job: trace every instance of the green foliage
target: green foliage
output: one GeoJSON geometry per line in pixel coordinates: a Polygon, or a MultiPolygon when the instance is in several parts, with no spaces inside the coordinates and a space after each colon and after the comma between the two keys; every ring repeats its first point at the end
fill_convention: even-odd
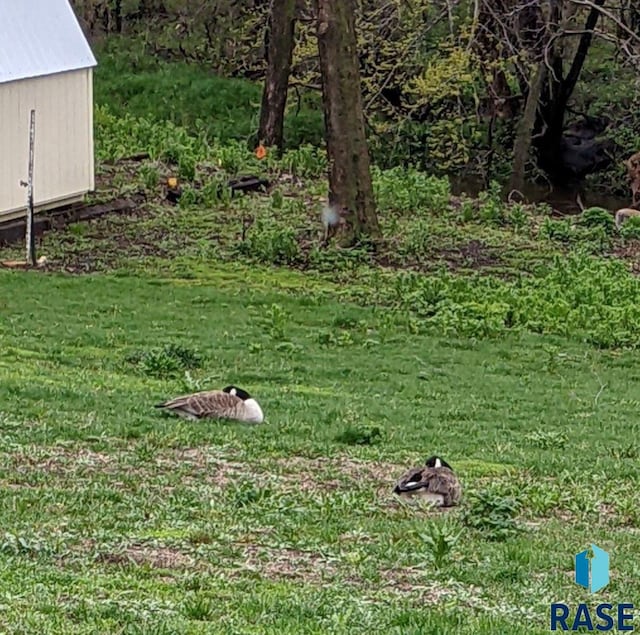
{"type": "Polygon", "coordinates": [[[609,211],[599,207],[592,207],[583,211],[579,218],[579,224],[588,228],[602,228],[607,233],[612,233],[615,228],[615,222],[613,217],[609,211]]]}
{"type": "Polygon", "coordinates": [[[112,161],[142,152],[148,152],[153,159],[163,159],[178,165],[182,161],[203,159],[210,154],[208,145],[203,139],[190,135],[187,130],[170,122],[158,123],[151,119],[126,114],[121,117],[114,114],[106,107],[97,106],[94,115],[96,156],[99,161],[112,161]]]}
{"type": "Polygon", "coordinates": [[[404,228],[404,234],[403,239],[399,247],[399,252],[405,257],[411,260],[421,261],[428,258],[430,248],[433,243],[433,228],[427,220],[423,219],[419,219],[416,221],[407,223],[404,228]]]}
{"type": "Polygon", "coordinates": [[[259,320],[265,330],[271,339],[281,341],[286,339],[286,335],[287,327],[291,317],[285,309],[280,305],[274,303],[266,310],[259,320]]]}
{"type": "Polygon", "coordinates": [[[300,250],[295,230],[276,222],[274,218],[261,217],[252,226],[248,233],[245,241],[239,244],[238,248],[239,252],[258,262],[281,265],[293,265],[299,257],[300,250]]]}
{"type": "Polygon", "coordinates": [[[185,597],[183,605],[183,611],[186,617],[197,622],[206,622],[211,620],[215,616],[214,606],[213,608],[214,602],[211,598],[199,593],[190,593],[185,597]]]}
{"type": "Polygon", "coordinates": [[[509,206],[506,211],[505,221],[517,232],[521,232],[529,228],[531,224],[531,215],[524,205],[518,203],[514,203],[509,206]]]}
{"type": "Polygon", "coordinates": [[[440,522],[430,521],[426,526],[424,530],[420,533],[423,543],[427,548],[431,560],[436,569],[441,569],[450,557],[463,532],[457,528],[455,524],[447,521],[440,522]]]}
{"type": "Polygon", "coordinates": [[[140,168],[140,175],[145,188],[152,190],[156,188],[160,180],[160,177],[158,168],[154,163],[145,162],[140,168]]]}
{"type": "Polygon", "coordinates": [[[358,424],[356,425],[350,424],[339,434],[334,438],[337,442],[348,445],[375,445],[380,443],[383,439],[383,433],[379,426],[358,424]]]}
{"type": "MultiPolygon", "coordinates": [[[[95,76],[95,102],[100,109],[106,107],[120,119],[138,118],[156,122],[169,122],[194,134],[225,142],[234,141],[245,143],[257,131],[261,89],[258,83],[211,74],[211,58],[202,59],[202,63],[189,63],[182,61],[162,61],[147,50],[145,42],[141,40],[121,41],[113,40],[97,50],[99,62],[95,76]]],[[[288,110],[285,120],[285,136],[290,147],[311,143],[318,144],[322,141],[323,120],[318,104],[305,99],[301,111],[288,110]]],[[[220,66],[218,72],[225,72],[220,66]]]]}
{"type": "Polygon", "coordinates": [[[625,220],[622,224],[620,228],[620,235],[628,240],[635,240],[640,239],[640,217],[630,217],[625,220]]]}
{"type": "MultiPolygon", "coordinates": [[[[384,167],[398,163],[418,165],[422,168],[438,173],[447,173],[470,163],[475,149],[483,138],[482,127],[476,115],[474,105],[478,85],[482,81],[478,63],[470,47],[440,41],[438,48],[427,56],[421,56],[417,63],[404,65],[402,61],[396,62],[390,74],[386,72],[384,81],[388,83],[390,76],[404,76],[396,85],[404,87],[403,104],[410,114],[408,118],[383,103],[379,107],[386,116],[375,120],[376,137],[372,140],[373,155],[384,167]]],[[[373,87],[380,69],[375,67],[374,76],[369,81],[373,87]]],[[[365,87],[369,83],[365,77],[365,87]]]]}
{"type": "Polygon", "coordinates": [[[535,430],[526,436],[529,442],[538,447],[544,449],[554,448],[561,449],[565,447],[568,440],[567,435],[560,431],[553,430],[549,431],[541,430],[535,430]]]}
{"type": "Polygon", "coordinates": [[[611,228],[608,222],[612,220],[608,211],[604,215],[597,210],[594,214],[587,216],[585,220],[581,219],[573,223],[571,219],[555,220],[546,217],[541,226],[540,235],[554,241],[561,242],[567,245],[577,246],[592,253],[602,253],[611,247],[611,228]]]}
{"type": "Polygon", "coordinates": [[[26,537],[22,535],[17,535],[6,531],[0,539],[0,552],[3,556],[20,555],[30,557],[37,557],[42,555],[51,554],[56,551],[44,537],[40,538],[36,537],[26,537]]]}
{"type": "MultiPolygon", "coordinates": [[[[368,1],[358,5],[356,13],[359,56],[372,155],[380,166],[416,165],[440,175],[466,168],[505,182],[510,172],[510,155],[518,116],[491,119],[495,73],[502,73],[516,99],[518,81],[514,66],[519,54],[486,59],[468,42],[477,26],[470,23],[472,16],[464,3],[452,7],[449,16],[428,0],[417,0],[409,11],[394,3],[383,5],[368,1]],[[485,159],[490,153],[493,158],[488,166],[485,159]]],[[[95,101],[122,117],[130,115],[158,121],[170,121],[196,134],[225,141],[234,140],[255,146],[264,65],[265,5],[234,5],[224,1],[194,9],[167,5],[150,20],[141,18],[149,8],[131,15],[132,3],[125,3],[127,37],[98,38],[95,101]]],[[[595,117],[605,115],[613,121],[604,134],[615,143],[611,168],[587,178],[597,187],[627,197],[628,189],[623,161],[640,146],[635,75],[619,58],[596,41],[589,51],[583,72],[573,97],[580,109],[595,117]]],[[[323,140],[323,122],[320,93],[306,86],[320,87],[317,47],[313,21],[300,20],[297,27],[292,80],[297,90],[290,90],[285,119],[285,141],[290,149],[309,143],[320,146],[323,140]]]]}
{"type": "Polygon", "coordinates": [[[317,177],[324,176],[327,172],[328,167],[326,153],[324,149],[309,145],[303,145],[294,149],[290,149],[284,152],[282,157],[278,163],[281,168],[292,175],[300,177],[317,177]]]}
{"type": "Polygon", "coordinates": [[[409,213],[415,216],[433,213],[440,214],[448,210],[450,197],[450,185],[448,179],[435,177],[411,168],[395,167],[384,171],[374,167],[372,171],[372,180],[378,208],[386,212],[409,213]]]}
{"type": "Polygon", "coordinates": [[[422,318],[432,328],[444,333],[480,337],[492,337],[511,329],[524,329],[534,332],[577,336],[603,347],[640,346],[640,338],[635,325],[640,316],[640,281],[628,271],[623,263],[595,259],[587,256],[574,255],[563,258],[556,258],[545,274],[537,277],[524,276],[508,283],[486,275],[463,278],[452,275],[427,276],[405,271],[396,277],[392,287],[380,287],[374,297],[399,311],[412,313],[422,318]]]}
{"type": "Polygon", "coordinates": [[[550,218],[544,218],[540,231],[541,235],[551,240],[562,242],[567,244],[571,242],[575,233],[573,225],[569,219],[557,220],[553,220],[550,218]]]}
{"type": "Polygon", "coordinates": [[[482,191],[479,195],[478,199],[479,203],[479,217],[486,222],[494,224],[502,224],[505,220],[505,216],[506,212],[505,205],[502,200],[502,189],[499,183],[492,181],[488,190],[482,191]]]}
{"type": "Polygon", "coordinates": [[[185,370],[201,368],[202,358],[198,352],[186,346],[174,344],[167,344],[161,347],[135,351],[126,357],[126,362],[135,366],[138,372],[150,377],[163,378],[176,377],[185,370]]]}
{"type": "MultiPolygon", "coordinates": [[[[211,144],[203,137],[195,137],[172,124],[162,125],[129,116],[122,121],[104,109],[97,109],[96,124],[99,156],[112,158],[146,150],[152,155],[140,178],[151,187],[164,167],[158,162],[162,156],[196,173],[193,184],[185,183],[179,208],[155,208],[152,215],[133,224],[129,218],[111,218],[85,229],[49,237],[51,256],[58,250],[65,263],[84,254],[98,252],[105,261],[136,268],[146,266],[139,256],[152,247],[162,256],[172,254],[171,273],[186,279],[199,277],[192,265],[241,259],[246,262],[298,267],[344,281],[344,295],[360,302],[377,304],[408,322],[406,329],[480,338],[497,337],[511,330],[562,335],[587,341],[596,347],[640,347],[635,321],[639,318],[640,294],[637,281],[620,262],[594,259],[585,254],[606,253],[617,238],[610,234],[611,218],[600,210],[593,210],[579,219],[555,220],[517,204],[504,204],[496,182],[475,201],[462,198],[459,215],[450,214],[450,186],[448,180],[428,176],[413,168],[373,169],[373,180],[387,242],[372,249],[365,244],[353,249],[322,248],[319,243],[320,183],[310,183],[309,197],[300,196],[298,177],[285,170],[294,170],[308,178],[325,170],[323,154],[305,147],[287,152],[281,160],[271,154],[261,163],[242,143],[211,144]],[[276,183],[269,198],[258,196],[232,197],[224,185],[230,172],[265,174],[276,183]],[[118,249],[111,237],[125,234],[133,252],[118,249]],[[441,272],[444,266],[452,271],[461,266],[472,273],[468,278],[441,272]],[[482,262],[497,262],[497,275],[486,275],[482,262]],[[242,241],[237,240],[247,218],[254,219],[242,241]],[[394,269],[393,275],[379,276],[380,265],[394,269]],[[520,275],[529,253],[534,264],[520,275]],[[460,227],[459,216],[476,221],[460,227]],[[504,264],[492,254],[511,258],[504,264]],[[549,251],[550,245],[568,252],[549,251]],[[417,271],[401,271],[409,266],[417,271]]],[[[370,337],[337,330],[319,331],[315,337],[325,347],[375,346],[385,331],[370,337]]],[[[178,370],[166,359],[166,373],[178,370]]]]}
{"type": "Polygon", "coordinates": [[[473,493],[468,496],[462,518],[465,525],[482,533],[488,540],[497,541],[504,541],[518,532],[519,528],[516,518],[520,505],[514,498],[502,496],[493,490],[490,489],[473,493]]]}

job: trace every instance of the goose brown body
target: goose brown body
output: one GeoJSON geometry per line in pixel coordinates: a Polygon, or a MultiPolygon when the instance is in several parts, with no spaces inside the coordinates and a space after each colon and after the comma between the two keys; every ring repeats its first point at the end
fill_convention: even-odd
{"type": "Polygon", "coordinates": [[[264,417],[259,404],[243,390],[233,387],[228,387],[222,390],[204,391],[177,397],[156,405],[157,408],[162,408],[178,415],[192,420],[206,418],[238,420],[250,423],[262,423],[264,417]]]}
{"type": "Polygon", "coordinates": [[[425,499],[439,506],[448,507],[457,505],[461,499],[462,490],[459,480],[449,465],[437,457],[430,457],[424,466],[413,468],[404,473],[399,479],[394,489],[394,493],[405,498],[411,498],[416,497],[425,499]]]}

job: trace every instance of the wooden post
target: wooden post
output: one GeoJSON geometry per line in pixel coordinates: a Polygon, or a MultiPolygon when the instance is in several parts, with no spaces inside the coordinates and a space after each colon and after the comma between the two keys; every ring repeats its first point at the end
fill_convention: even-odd
{"type": "Polygon", "coordinates": [[[35,129],[35,110],[31,110],[30,117],[29,145],[28,180],[27,184],[28,192],[28,203],[26,223],[26,259],[28,264],[36,266],[36,256],[34,226],[34,208],[33,185],[34,155],[35,129]]]}

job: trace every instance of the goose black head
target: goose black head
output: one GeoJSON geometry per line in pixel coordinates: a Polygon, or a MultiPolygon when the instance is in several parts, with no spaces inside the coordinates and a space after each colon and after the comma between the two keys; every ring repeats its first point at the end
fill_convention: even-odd
{"type": "Polygon", "coordinates": [[[223,388],[223,392],[236,396],[242,400],[245,401],[251,398],[251,397],[247,392],[242,389],[232,385],[230,385],[223,388]]]}
{"type": "Polygon", "coordinates": [[[431,468],[444,467],[452,469],[450,465],[445,461],[441,458],[435,455],[433,455],[426,460],[426,466],[431,468]]]}

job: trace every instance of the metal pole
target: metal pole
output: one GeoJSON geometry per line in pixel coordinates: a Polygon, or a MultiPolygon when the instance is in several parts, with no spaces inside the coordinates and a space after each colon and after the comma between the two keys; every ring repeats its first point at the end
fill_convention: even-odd
{"type": "Polygon", "coordinates": [[[34,226],[34,208],[33,185],[34,155],[35,129],[35,110],[31,110],[30,117],[29,146],[28,179],[27,185],[28,189],[28,203],[26,225],[26,249],[27,263],[36,266],[36,256],[34,226]]]}

